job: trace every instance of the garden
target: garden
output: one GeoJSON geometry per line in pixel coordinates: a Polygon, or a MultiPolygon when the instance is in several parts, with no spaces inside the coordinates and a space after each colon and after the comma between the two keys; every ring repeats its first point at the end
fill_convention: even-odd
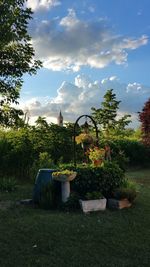
{"type": "Polygon", "coordinates": [[[31,9],[26,6],[24,0],[0,1],[1,18],[0,29],[1,34],[0,45],[1,60],[0,69],[0,266],[37,267],[53,266],[62,267],[101,267],[148,267],[150,260],[149,246],[150,242],[150,148],[150,98],[145,103],[143,109],[139,113],[140,128],[136,129],[128,128],[131,121],[131,115],[126,114],[118,118],[119,104],[113,89],[109,89],[104,96],[104,101],[100,104],[100,108],[91,107],[91,114],[78,117],[74,123],[69,122],[62,126],[47,122],[46,118],[39,116],[34,125],[30,125],[27,113],[17,107],[24,76],[35,74],[42,65],[41,61],[35,59],[35,53],[28,30],[28,25],[33,13],[31,9]]]}
{"type": "MultiPolygon", "coordinates": [[[[25,125],[19,129],[12,128],[8,130],[2,128],[0,132],[0,152],[1,161],[0,172],[1,176],[0,183],[0,230],[1,234],[0,243],[1,248],[0,261],[0,266],[107,266],[145,266],[149,266],[149,256],[150,190],[149,145],[145,144],[142,133],[138,131],[123,129],[119,134],[116,126],[117,135],[109,126],[98,130],[91,126],[91,116],[84,115],[86,122],[80,125],[68,123],[64,128],[53,124],[48,124],[44,118],[39,118],[35,126],[25,125]],[[89,125],[87,122],[89,117],[89,125]]],[[[149,140],[146,135],[146,142],[149,140]]]]}

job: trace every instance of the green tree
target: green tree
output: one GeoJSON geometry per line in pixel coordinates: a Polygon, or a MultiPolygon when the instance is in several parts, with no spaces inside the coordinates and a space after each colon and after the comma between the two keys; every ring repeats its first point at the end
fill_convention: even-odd
{"type": "Polygon", "coordinates": [[[32,13],[31,9],[25,7],[26,0],[0,0],[0,124],[6,126],[10,126],[21,122],[20,121],[19,116],[24,114],[22,111],[18,109],[13,107],[12,104],[18,104],[18,100],[23,80],[22,78],[25,73],[31,74],[35,74],[37,70],[41,65],[41,62],[38,60],[34,60],[35,53],[31,43],[31,38],[28,33],[28,22],[32,17],[32,13]]]}
{"type": "Polygon", "coordinates": [[[150,97],[147,102],[145,104],[142,110],[143,111],[139,113],[139,116],[141,124],[142,138],[144,144],[148,146],[150,146],[150,97]]]}
{"type": "Polygon", "coordinates": [[[127,119],[131,117],[130,115],[125,115],[121,118],[117,120],[117,114],[119,107],[119,105],[121,101],[118,101],[117,102],[115,93],[113,93],[113,89],[109,89],[111,90],[107,90],[106,94],[104,96],[104,100],[101,104],[101,108],[95,109],[97,108],[92,107],[92,115],[95,120],[100,127],[101,130],[103,130],[107,138],[108,137],[110,136],[110,133],[117,133],[121,134],[124,130],[126,125],[127,126],[131,121],[131,120],[127,119]]]}

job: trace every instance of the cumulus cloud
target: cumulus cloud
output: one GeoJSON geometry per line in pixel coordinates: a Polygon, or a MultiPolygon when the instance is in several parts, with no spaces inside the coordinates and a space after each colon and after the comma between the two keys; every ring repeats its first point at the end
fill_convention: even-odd
{"type": "Polygon", "coordinates": [[[56,0],[27,0],[27,4],[26,2],[27,7],[32,9],[33,11],[42,10],[40,9],[47,10],[53,7],[57,6],[61,4],[60,1],[56,0]]]}
{"type": "Polygon", "coordinates": [[[63,82],[60,87],[57,91],[57,97],[50,99],[46,98],[45,102],[39,99],[32,99],[24,104],[24,109],[29,111],[31,117],[41,116],[45,116],[50,119],[58,116],[60,109],[62,111],[65,121],[70,121],[74,122],[79,115],[91,113],[91,107],[99,108],[103,99],[104,94],[108,89],[113,88],[118,100],[121,100],[120,107],[118,115],[131,114],[133,119],[133,125],[135,126],[137,123],[137,112],[142,110],[142,108],[145,102],[149,98],[150,92],[150,88],[138,83],[128,83],[130,84],[121,83],[119,79],[115,76],[103,79],[100,81],[93,81],[89,78],[83,75],[77,75],[75,79],[74,83],[63,82]]]}
{"type": "Polygon", "coordinates": [[[38,56],[43,62],[44,67],[55,71],[70,70],[76,72],[80,70],[82,66],[88,66],[92,68],[103,68],[107,66],[111,63],[120,64],[125,64],[127,61],[129,51],[147,44],[148,40],[148,36],[143,35],[138,38],[128,37],[121,36],[113,32],[111,28],[107,25],[106,19],[100,19],[96,21],[84,21],[78,18],[77,14],[73,9],[69,9],[66,17],[42,21],[34,24],[31,29],[31,33],[33,40],[33,45],[38,56]]]}

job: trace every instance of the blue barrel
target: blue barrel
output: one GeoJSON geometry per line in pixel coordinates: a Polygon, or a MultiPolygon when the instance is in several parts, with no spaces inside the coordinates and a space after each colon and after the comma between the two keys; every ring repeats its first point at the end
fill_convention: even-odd
{"type": "Polygon", "coordinates": [[[40,202],[41,197],[41,193],[42,187],[52,181],[52,173],[57,170],[51,169],[40,169],[38,172],[37,176],[36,177],[35,183],[33,191],[33,203],[35,203],[35,204],[40,202]]]}

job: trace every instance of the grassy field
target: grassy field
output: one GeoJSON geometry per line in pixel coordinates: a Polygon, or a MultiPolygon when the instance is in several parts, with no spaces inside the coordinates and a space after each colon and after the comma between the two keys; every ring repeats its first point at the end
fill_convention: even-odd
{"type": "Polygon", "coordinates": [[[16,267],[30,267],[34,266],[45,267],[49,266],[66,267],[125,267],[146,267],[150,266],[150,170],[135,171],[127,172],[127,176],[136,181],[139,185],[139,191],[138,196],[133,207],[129,209],[114,211],[107,210],[103,212],[92,213],[87,215],[82,214],[82,212],[67,212],[49,211],[37,209],[30,207],[17,205],[15,201],[24,198],[30,198],[32,194],[32,185],[23,185],[19,187],[17,192],[11,193],[0,193],[0,199],[4,206],[0,210],[0,266],[3,267],[11,266],[16,267]],[[9,208],[4,203],[8,204],[9,208]],[[10,200],[13,202],[6,202],[10,200]]]}

